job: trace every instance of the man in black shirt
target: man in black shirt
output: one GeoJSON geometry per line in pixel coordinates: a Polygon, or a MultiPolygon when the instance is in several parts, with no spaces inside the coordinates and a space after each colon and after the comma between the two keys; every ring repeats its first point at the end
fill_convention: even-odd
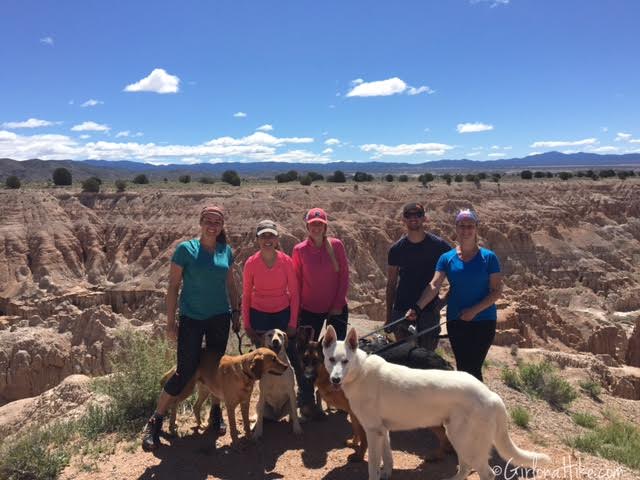
{"type": "MultiPolygon", "coordinates": [[[[449,244],[440,238],[424,230],[425,212],[423,205],[419,203],[408,203],[403,208],[403,220],[407,233],[392,245],[388,253],[388,268],[386,293],[387,313],[385,325],[404,316],[408,309],[413,308],[427,285],[433,277],[436,264],[440,256],[452,248],[449,244]]],[[[444,302],[437,296],[430,304],[425,307],[418,318],[416,327],[419,332],[438,324],[440,317],[440,310],[444,302]]],[[[418,345],[432,351],[437,347],[440,328],[436,328],[429,333],[418,338],[418,345]]],[[[396,338],[406,335],[402,329],[395,329],[396,338]]]]}

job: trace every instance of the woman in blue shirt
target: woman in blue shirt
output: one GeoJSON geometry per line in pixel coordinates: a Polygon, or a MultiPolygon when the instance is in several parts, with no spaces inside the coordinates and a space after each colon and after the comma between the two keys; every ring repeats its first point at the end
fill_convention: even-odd
{"type": "MultiPolygon", "coordinates": [[[[164,415],[175,399],[182,391],[195,372],[199,364],[202,340],[205,339],[207,349],[225,354],[230,324],[236,332],[240,329],[238,292],[232,273],[233,255],[230,247],[227,243],[224,228],[224,214],[221,208],[214,206],[205,206],[200,213],[200,237],[182,242],[177,246],[171,261],[169,276],[169,285],[166,298],[167,310],[166,337],[172,342],[177,341],[177,371],[166,383],[158,401],[157,408],[144,430],[142,446],[145,451],[155,450],[160,446],[159,436],[164,415]],[[179,297],[179,316],[176,322],[176,309],[179,297]]],[[[225,429],[219,405],[212,412],[212,427],[222,433],[225,429]]]]}
{"type": "Polygon", "coordinates": [[[406,313],[410,320],[437,295],[445,278],[449,281],[450,287],[447,305],[447,329],[458,370],[467,372],[482,381],[482,366],[495,335],[497,316],[496,301],[500,298],[502,291],[502,276],[498,259],[494,252],[478,246],[478,238],[477,233],[478,217],[474,211],[467,209],[458,211],[455,221],[458,246],[440,257],[436,266],[436,272],[415,306],[406,313]]]}

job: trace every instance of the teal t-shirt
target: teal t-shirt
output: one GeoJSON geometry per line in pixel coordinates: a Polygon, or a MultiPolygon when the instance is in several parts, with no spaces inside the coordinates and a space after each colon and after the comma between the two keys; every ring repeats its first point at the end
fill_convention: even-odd
{"type": "MultiPolygon", "coordinates": [[[[450,290],[447,305],[447,321],[459,320],[460,312],[478,303],[488,296],[490,292],[490,274],[500,273],[500,265],[497,257],[493,251],[481,247],[475,257],[467,262],[463,262],[459,257],[455,248],[441,256],[436,266],[436,271],[445,272],[450,285],[450,290]]],[[[478,314],[472,321],[494,321],[498,318],[495,303],[478,314]]]]}
{"type": "Polygon", "coordinates": [[[229,269],[233,262],[233,256],[231,248],[226,244],[217,242],[215,252],[209,252],[200,246],[200,239],[193,239],[179,243],[171,260],[183,268],[183,276],[179,304],[180,314],[199,320],[203,320],[213,316],[229,312],[230,308],[226,281],[229,269]]]}

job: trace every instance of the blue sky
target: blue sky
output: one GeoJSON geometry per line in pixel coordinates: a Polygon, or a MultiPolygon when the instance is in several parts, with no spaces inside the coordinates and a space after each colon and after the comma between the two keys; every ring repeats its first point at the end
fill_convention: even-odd
{"type": "Polygon", "coordinates": [[[640,151],[640,60],[637,26],[640,20],[640,2],[634,0],[426,0],[386,2],[369,0],[193,1],[61,1],[3,0],[0,10],[0,157],[14,158],[135,160],[156,163],[181,163],[272,160],[314,162],[378,160],[412,162],[464,158],[483,160],[517,157],[544,151],[623,153],[640,151]]]}

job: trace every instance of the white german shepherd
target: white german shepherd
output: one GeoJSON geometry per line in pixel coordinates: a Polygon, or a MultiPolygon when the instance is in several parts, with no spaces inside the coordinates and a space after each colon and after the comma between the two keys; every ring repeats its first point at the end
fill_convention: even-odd
{"type": "Polygon", "coordinates": [[[389,479],[394,468],[389,436],[389,431],[406,430],[444,425],[449,439],[457,453],[459,461],[458,473],[450,480],[464,480],[473,468],[477,471],[481,480],[492,480],[495,476],[488,462],[493,445],[505,460],[510,459],[512,464],[534,468],[550,462],[548,455],[523,450],[514,445],[507,432],[507,411],[501,398],[473,376],[465,372],[415,369],[389,363],[377,355],[368,355],[358,348],[358,341],[355,329],[350,330],[345,341],[337,341],[335,330],[329,325],[323,340],[323,349],[325,364],[333,384],[342,387],[353,411],[364,427],[369,447],[368,462],[369,480],[389,479]],[[383,465],[380,471],[381,456],[383,465]]]}

